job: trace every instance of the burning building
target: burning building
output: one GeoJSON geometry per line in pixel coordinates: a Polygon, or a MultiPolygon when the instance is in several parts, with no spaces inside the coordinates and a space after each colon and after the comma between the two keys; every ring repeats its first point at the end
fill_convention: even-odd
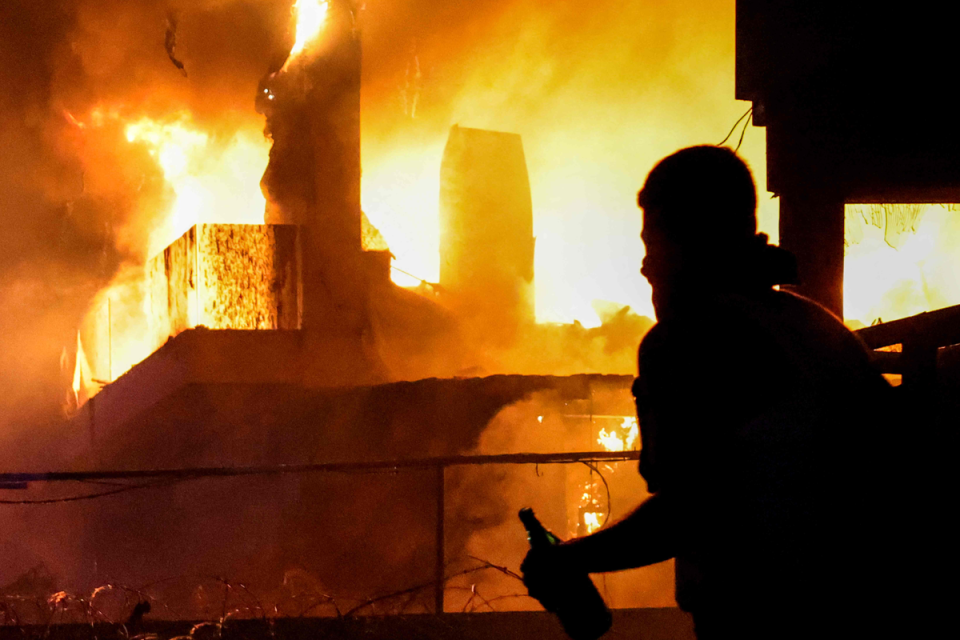
{"type": "MultiPolygon", "coordinates": [[[[588,82],[570,82],[553,62],[521,75],[526,96],[530,76],[542,80],[528,117],[442,119],[441,137],[455,121],[525,133],[526,154],[519,135],[456,125],[428,193],[439,200],[440,270],[415,292],[391,283],[391,257],[385,245],[364,242],[372,233],[361,210],[360,117],[361,57],[355,7],[349,2],[318,2],[320,38],[299,30],[290,56],[262,79],[255,97],[273,144],[250,183],[263,199],[243,197],[254,211],[237,224],[200,217],[154,247],[145,267],[98,298],[80,328],[73,374],[76,412],[62,434],[74,469],[132,470],[372,462],[481,453],[596,448],[631,449],[629,376],[454,378],[493,372],[631,372],[638,338],[651,323],[621,305],[595,306],[608,321],[601,327],[534,325],[533,267],[546,253],[534,254],[532,185],[539,198],[560,182],[624,182],[607,201],[580,200],[558,189],[568,209],[621,208],[634,220],[633,196],[648,162],[680,146],[705,139],[728,125],[725,113],[694,118],[711,124],[704,130],[683,122],[684,135],[668,137],[665,115],[647,130],[626,128],[639,103],[659,103],[629,90],[621,106],[605,103],[625,72],[619,52],[593,62],[577,46],[599,48],[634,38],[650,7],[597,8],[588,19],[613,25],[600,37],[577,43],[560,39],[588,82]],[[584,164],[607,167],[615,147],[624,164],[602,175],[563,173],[545,188],[544,154],[570,158],[584,151],[584,164]],[[610,119],[605,145],[569,137],[587,113],[601,130],[610,119]],[[628,131],[652,143],[648,158],[611,145],[628,131]],[[554,119],[559,132],[526,137],[532,121],[554,119]]],[[[194,571],[236,578],[288,598],[278,611],[335,613],[335,602],[305,602],[304,595],[347,593],[361,598],[437,578],[437,502],[447,509],[446,562],[466,552],[521,548],[523,540],[505,519],[519,498],[535,500],[550,525],[578,534],[600,526],[611,511],[598,476],[602,468],[583,477],[546,468],[521,482],[505,472],[497,480],[448,468],[446,503],[434,469],[379,475],[312,475],[161,483],[78,510],[82,523],[56,539],[76,558],[61,573],[88,586],[194,571]],[[481,492],[498,505],[476,500],[481,492]]],[[[803,97],[803,74],[788,81],[767,68],[754,85],[747,59],[767,60],[749,38],[738,47],[738,93],[755,101],[755,122],[769,126],[769,184],[784,200],[783,240],[800,253],[809,293],[837,308],[837,261],[820,262],[822,249],[837,258],[837,198],[829,200],[830,219],[796,204],[825,198],[809,184],[853,172],[863,154],[845,156],[849,164],[814,173],[817,149],[799,138],[820,116],[790,111],[803,97]]],[[[603,261],[578,246],[540,272],[590,293],[616,280],[638,293],[639,246],[615,244],[640,229],[612,224],[615,212],[602,218],[603,252],[631,258],[605,274],[603,261]]],[[[158,132],[159,119],[126,124],[125,138],[138,151],[156,156],[180,203],[187,204],[190,184],[175,183],[177,154],[163,148],[164,136],[197,139],[188,119],[172,119],[181,129],[158,132]]],[[[431,70],[422,51],[405,61],[404,114],[415,132],[430,105],[418,84],[431,70]]],[[[425,150],[407,141],[399,160],[363,168],[382,190],[425,150]]],[[[640,601],[625,596],[619,602],[670,606],[669,572],[661,567],[644,583],[640,601]]],[[[195,583],[170,586],[169,601],[213,607],[218,601],[195,583]]],[[[100,106],[67,124],[74,135],[124,118],[100,106]]],[[[571,3],[557,20],[567,37],[584,19],[581,3],[571,3]]],[[[741,3],[739,33],[781,34],[763,22],[751,29],[751,3],[741,3]]],[[[537,203],[554,215],[538,217],[538,225],[572,225],[566,208],[537,203]]],[[[451,605],[476,604],[469,575],[454,586],[465,596],[451,605]]],[[[420,593],[412,610],[433,611],[437,602],[420,593]]],[[[503,67],[525,58],[533,44],[522,42],[503,67]]],[[[931,184],[949,172],[909,174],[931,184]]],[[[219,192],[220,209],[236,206],[229,192],[219,192]]],[[[645,38],[644,46],[665,50],[665,38],[645,38]]],[[[813,103],[826,110],[827,94],[813,91],[813,103]]],[[[844,201],[881,199],[855,192],[844,201]]],[[[630,502],[644,493],[630,484],[630,502]]],[[[684,84],[681,103],[694,93],[684,84]]]]}
{"type": "MultiPolygon", "coordinates": [[[[508,349],[524,336],[546,334],[536,327],[533,299],[534,237],[529,179],[520,135],[461,127],[452,128],[440,172],[443,227],[440,282],[411,292],[390,282],[390,250],[364,248],[364,216],[360,209],[360,47],[351,2],[324,3],[323,36],[314,47],[296,45],[284,64],[261,81],[255,100],[273,144],[261,183],[266,203],[265,224],[198,223],[149,261],[141,271],[95,304],[80,327],[74,379],[77,409],[70,421],[72,464],[81,469],[148,471],[157,469],[267,467],[332,463],[354,465],[488,452],[482,442],[491,422],[506,421],[508,430],[540,436],[552,424],[551,450],[592,451],[600,445],[635,456],[636,434],[630,435],[629,375],[453,377],[479,362],[476,353],[491,348],[508,349]]],[[[232,574],[278,598],[291,583],[312,579],[315,592],[371,594],[421,583],[440,585],[439,602],[428,588],[408,604],[415,612],[443,609],[444,576],[462,567],[477,530],[503,527],[512,542],[502,545],[522,552],[523,544],[497,506],[515,497],[495,498],[505,481],[439,465],[401,474],[281,476],[200,487],[193,483],[165,489],[145,514],[136,495],[87,510],[77,537],[94,563],[70,567],[70,578],[88,584],[158,579],[168,572],[232,574]],[[219,551],[183,543],[190,536],[224,543],[219,551]],[[230,496],[242,491],[242,505],[230,496]]],[[[547,473],[541,513],[575,533],[593,530],[609,515],[595,468],[585,478],[564,471],[547,473]]],[[[196,585],[186,580],[163,591],[169,605],[198,616],[196,585]]]]}

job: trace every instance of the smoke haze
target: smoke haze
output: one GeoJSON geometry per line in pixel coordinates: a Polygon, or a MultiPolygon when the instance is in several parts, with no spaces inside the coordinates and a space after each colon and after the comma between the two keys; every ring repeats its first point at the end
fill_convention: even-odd
{"type": "MultiPolygon", "coordinates": [[[[720,141],[746,106],[733,100],[733,1],[549,3],[515,0],[464,3],[453,0],[370,0],[361,13],[364,64],[362,106],[363,208],[397,257],[398,267],[432,282],[438,278],[437,225],[440,163],[449,128],[454,124],[520,133],[529,170],[535,215],[537,306],[539,320],[581,323],[536,336],[539,353],[503,356],[514,368],[545,373],[632,372],[637,337],[650,326],[649,288],[638,272],[642,253],[636,192],[655,161],[681,146],[720,141]],[[590,344],[581,354],[556,346],[590,344]]],[[[126,125],[144,120],[180,124],[189,132],[203,132],[214,159],[262,143],[263,118],[253,108],[258,84],[263,76],[281,65],[290,46],[290,0],[8,0],[0,4],[0,260],[0,330],[0,423],[9,443],[0,459],[8,470],[55,468],[70,455],[69,443],[81,436],[61,432],[79,320],[99,290],[179,236],[190,222],[169,219],[176,197],[148,143],[130,140],[126,125]]],[[[16,557],[24,570],[42,558],[60,557],[64,574],[88,572],[79,542],[62,539],[31,549],[29,532],[49,528],[48,513],[25,508],[6,524],[4,557],[16,557]]],[[[511,540],[509,562],[521,552],[512,517],[494,513],[485,542],[474,538],[474,552],[485,555],[498,541],[511,540]]],[[[763,131],[748,129],[742,150],[764,185],[763,131]]],[[[640,582],[658,587],[638,602],[659,605],[671,603],[661,587],[668,578],[662,566],[640,582]]],[[[509,441],[511,446],[533,451],[545,442],[542,434],[525,433],[509,441]]],[[[775,236],[776,207],[762,197],[761,226],[775,236]]],[[[235,222],[232,201],[228,212],[201,210],[204,221],[235,222]]],[[[504,414],[488,438],[504,434],[516,421],[504,414]]],[[[260,167],[246,183],[257,196],[260,167]]],[[[78,511],[60,512],[63,519],[80,519],[78,511]]],[[[512,515],[517,504],[499,505],[512,515]]]]}
{"type": "MultiPolygon", "coordinates": [[[[441,0],[368,2],[361,13],[364,53],[363,101],[364,209],[398,258],[397,266],[428,280],[437,280],[437,199],[441,151],[451,124],[519,132],[523,137],[534,198],[538,316],[543,320],[599,324],[590,303],[600,298],[630,305],[638,314],[650,316],[649,289],[637,270],[642,256],[635,193],[655,160],[683,145],[719,141],[744,107],[733,99],[733,2],[555,2],[549,6],[518,0],[466,4],[441,0]]],[[[75,342],[74,329],[89,299],[126,262],[138,263],[184,231],[163,228],[173,197],[149,148],[124,139],[124,124],[144,117],[185,123],[208,134],[214,147],[227,149],[238,134],[254,135],[264,126],[252,103],[259,79],[282,63],[290,44],[290,0],[173,0],[34,2],[14,0],[0,7],[0,51],[2,146],[0,193],[0,299],[5,303],[5,343],[0,356],[5,422],[27,419],[36,406],[52,421],[62,403],[61,351],[75,342]],[[171,23],[175,23],[175,55],[186,75],[173,64],[164,46],[171,23]]],[[[763,185],[762,129],[750,129],[743,145],[763,185]]]]}

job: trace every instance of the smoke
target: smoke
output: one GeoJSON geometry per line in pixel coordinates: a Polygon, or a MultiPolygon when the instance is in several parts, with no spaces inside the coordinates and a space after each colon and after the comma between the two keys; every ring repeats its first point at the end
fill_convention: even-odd
{"type": "MultiPolygon", "coordinates": [[[[364,208],[406,271],[431,281],[437,278],[437,199],[442,148],[451,124],[519,132],[523,137],[534,197],[538,315],[541,320],[600,324],[591,303],[599,298],[629,305],[640,315],[650,316],[648,283],[637,273],[642,254],[635,194],[652,163],[682,145],[720,140],[744,107],[733,100],[733,2],[550,3],[506,0],[476,4],[436,0],[391,0],[366,3],[360,16],[364,50],[363,104],[364,208]]],[[[281,65],[290,45],[290,0],[76,0],[56,3],[15,0],[3,3],[0,52],[2,144],[0,299],[6,303],[10,331],[0,361],[7,388],[2,407],[34,406],[39,393],[47,415],[54,417],[61,402],[59,359],[89,298],[126,262],[139,263],[184,229],[157,234],[174,197],[147,145],[126,142],[124,124],[144,117],[167,122],[185,118],[225,150],[239,132],[259,132],[264,123],[252,106],[258,80],[281,65]]],[[[748,130],[743,149],[763,185],[762,129],[748,130]]]]}
{"type": "MultiPolygon", "coordinates": [[[[401,269],[434,282],[438,273],[436,224],[440,158],[451,124],[520,133],[530,173],[535,221],[538,320],[599,325],[590,303],[599,298],[629,305],[639,314],[653,317],[648,284],[638,271],[643,252],[636,194],[653,163],[684,145],[720,142],[747,106],[734,100],[734,2],[681,2],[553,2],[549,4],[521,1],[460,4],[436,1],[369,4],[364,19],[364,207],[372,222],[382,231],[401,269]],[[418,97],[415,115],[408,108],[411,95],[418,97]]],[[[750,163],[761,191],[765,183],[764,130],[750,127],[740,150],[750,163]]],[[[776,240],[777,203],[761,196],[761,227],[776,240]]]]}
{"type": "MultiPolygon", "coordinates": [[[[57,423],[72,370],[72,355],[61,362],[62,351],[76,340],[76,327],[92,296],[126,263],[139,263],[149,254],[151,234],[161,222],[171,198],[155,159],[143,145],[130,145],[124,138],[124,123],[141,117],[170,118],[181,112],[226,144],[241,128],[263,128],[252,104],[257,81],[283,51],[290,3],[209,0],[202,2],[162,1],[78,0],[57,3],[14,0],[0,5],[0,149],[0,298],[5,310],[2,322],[5,339],[0,349],[0,421],[5,432],[23,435],[23,444],[48,460],[50,442],[37,440],[44,431],[39,425],[57,423]],[[177,16],[177,52],[190,76],[186,79],[171,62],[164,47],[169,16],[177,16]]],[[[19,447],[16,460],[5,460],[8,467],[21,468],[30,460],[19,447]]]]}
{"type": "MultiPolygon", "coordinates": [[[[73,350],[81,317],[98,291],[126,266],[139,264],[150,252],[150,241],[174,196],[164,184],[161,168],[146,146],[127,142],[123,123],[141,118],[168,120],[185,113],[219,143],[228,144],[240,130],[260,131],[263,123],[252,107],[258,80],[283,51],[289,2],[73,0],[62,2],[15,0],[0,3],[0,221],[0,332],[0,431],[4,438],[2,465],[7,471],[60,469],[75,455],[77,438],[89,435],[64,430],[63,413],[73,369],[73,350]],[[168,17],[178,15],[177,54],[188,73],[187,78],[171,63],[164,45],[168,17]]],[[[90,570],[89,558],[71,536],[84,520],[83,511],[9,507],[3,530],[3,585],[43,561],[48,563],[54,580],[90,570]]]]}

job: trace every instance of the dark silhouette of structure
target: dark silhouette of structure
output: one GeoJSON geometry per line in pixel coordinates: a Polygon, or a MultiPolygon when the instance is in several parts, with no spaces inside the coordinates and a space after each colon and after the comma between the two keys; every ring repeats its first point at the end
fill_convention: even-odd
{"type": "Polygon", "coordinates": [[[767,189],[780,196],[780,244],[797,255],[801,282],[798,290],[842,316],[844,203],[923,203],[960,201],[960,126],[950,99],[945,98],[960,57],[955,46],[954,20],[943,5],[921,2],[891,10],[864,7],[858,3],[793,0],[738,0],[736,8],[736,98],[753,102],[753,123],[767,128],[767,189]]]}

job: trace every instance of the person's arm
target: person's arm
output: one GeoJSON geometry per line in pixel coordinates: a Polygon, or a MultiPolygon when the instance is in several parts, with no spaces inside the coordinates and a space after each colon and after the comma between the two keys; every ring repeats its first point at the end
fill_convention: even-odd
{"type": "Polygon", "coordinates": [[[617,571],[645,566],[667,560],[675,555],[675,537],[671,502],[661,494],[651,496],[626,517],[612,525],[590,535],[570,540],[553,547],[538,547],[530,550],[521,566],[524,583],[531,595],[547,605],[544,599],[549,597],[558,582],[571,573],[593,573],[617,571]]]}
{"type": "Polygon", "coordinates": [[[672,501],[661,494],[655,494],[642,503],[628,515],[615,523],[590,535],[570,540],[561,544],[557,549],[556,559],[564,565],[589,573],[609,572],[646,566],[664,561],[675,556],[677,537],[672,501]]]}

